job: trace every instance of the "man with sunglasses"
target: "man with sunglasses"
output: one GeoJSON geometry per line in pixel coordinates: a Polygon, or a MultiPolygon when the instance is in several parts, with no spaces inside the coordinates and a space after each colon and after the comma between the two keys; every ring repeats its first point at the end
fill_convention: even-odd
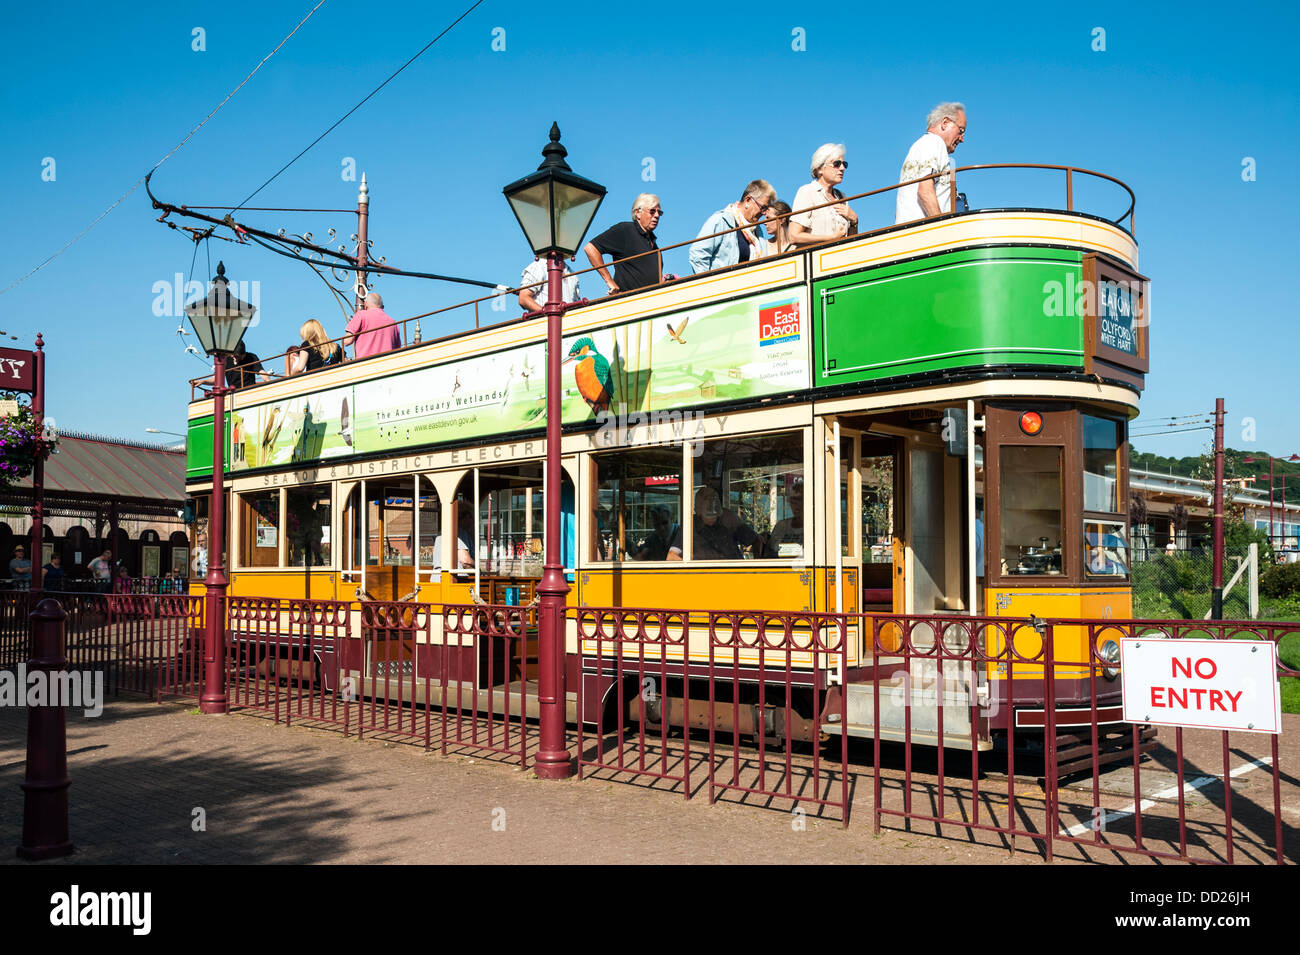
{"type": "Polygon", "coordinates": [[[690,246],[689,259],[693,272],[698,273],[743,263],[758,257],[762,251],[762,245],[753,225],[767,217],[769,208],[776,200],[775,189],[766,181],[759,179],[751,182],[745,187],[740,200],[711,215],[698,234],[698,241],[690,246]]]}
{"type": "Polygon", "coordinates": [[[951,197],[953,163],[950,156],[964,139],[967,123],[964,105],[958,102],[948,102],[937,105],[927,117],[927,131],[911,147],[904,161],[900,174],[900,183],[928,176],[934,177],[896,189],[896,225],[952,212],[951,197]]]}
{"type": "Polygon", "coordinates": [[[805,246],[834,240],[857,232],[859,218],[844,201],[844,194],[836,187],[843,181],[847,168],[844,145],[828,143],[820,147],[813,155],[810,166],[813,181],[799,188],[792,204],[794,212],[789,221],[789,239],[795,246],[805,246]]]}
{"type": "Polygon", "coordinates": [[[662,260],[656,242],[654,231],[663,213],[658,196],[643,193],[635,199],[632,209],[632,221],[617,223],[587,243],[584,252],[605,283],[610,294],[658,284],[662,274],[662,260]],[[612,278],[603,258],[608,254],[616,264],[612,278]],[[618,261],[634,256],[628,261],[618,261]]]}

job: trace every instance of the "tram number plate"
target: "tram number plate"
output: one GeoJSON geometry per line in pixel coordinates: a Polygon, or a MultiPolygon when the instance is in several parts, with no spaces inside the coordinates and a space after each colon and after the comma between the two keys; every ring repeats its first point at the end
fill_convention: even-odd
{"type": "Polygon", "coordinates": [[[379,677],[385,676],[408,675],[413,672],[413,661],[409,660],[401,661],[377,661],[372,664],[374,676],[379,677]]]}

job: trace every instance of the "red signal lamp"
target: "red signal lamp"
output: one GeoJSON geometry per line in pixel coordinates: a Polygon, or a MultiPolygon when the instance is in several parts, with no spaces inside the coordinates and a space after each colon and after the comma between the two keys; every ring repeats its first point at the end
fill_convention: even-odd
{"type": "Polygon", "coordinates": [[[1043,420],[1041,415],[1034,411],[1026,411],[1020,416],[1019,423],[1020,428],[1024,434],[1031,436],[1036,436],[1041,432],[1043,425],[1043,420]]]}

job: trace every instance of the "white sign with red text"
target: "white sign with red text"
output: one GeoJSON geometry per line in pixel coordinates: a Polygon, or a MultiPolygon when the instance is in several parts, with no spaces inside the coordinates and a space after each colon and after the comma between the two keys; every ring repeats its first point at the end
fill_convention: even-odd
{"type": "Polygon", "coordinates": [[[1163,639],[1157,636],[1120,639],[1123,686],[1123,716],[1126,722],[1215,729],[1281,733],[1281,714],[1276,645],[1268,641],[1193,639],[1163,639]]]}

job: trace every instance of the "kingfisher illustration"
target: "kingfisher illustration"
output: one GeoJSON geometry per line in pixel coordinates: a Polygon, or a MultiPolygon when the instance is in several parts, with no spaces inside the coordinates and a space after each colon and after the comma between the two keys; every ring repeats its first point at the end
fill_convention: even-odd
{"type": "Polygon", "coordinates": [[[576,361],[575,378],[580,393],[594,412],[608,411],[613,395],[613,382],[609,363],[596,349],[593,339],[589,337],[582,337],[572,347],[565,362],[576,361]]]}

